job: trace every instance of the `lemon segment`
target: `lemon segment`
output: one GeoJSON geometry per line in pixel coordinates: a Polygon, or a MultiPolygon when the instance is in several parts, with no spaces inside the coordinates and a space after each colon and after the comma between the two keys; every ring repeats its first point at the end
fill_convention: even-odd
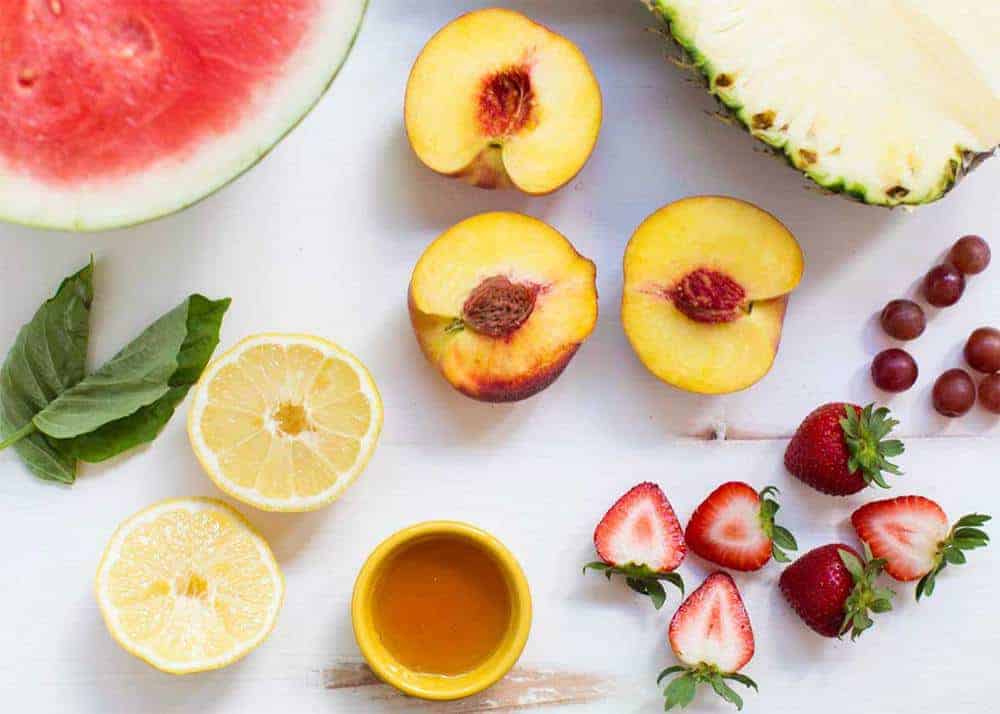
{"type": "Polygon", "coordinates": [[[367,465],[377,443],[383,420],[382,401],[372,376],[357,358],[326,339],[303,335],[264,334],[247,338],[209,365],[195,390],[188,425],[192,447],[206,472],[221,490],[246,503],[268,511],[306,511],[321,508],[339,497],[367,465]]]}
{"type": "Polygon", "coordinates": [[[104,553],[96,577],[96,597],[110,634],[124,649],[164,672],[184,674],[221,668],[249,654],[272,632],[284,598],[284,579],[268,546],[237,511],[220,501],[203,497],[162,501],[129,518],[116,531],[104,553]]]}

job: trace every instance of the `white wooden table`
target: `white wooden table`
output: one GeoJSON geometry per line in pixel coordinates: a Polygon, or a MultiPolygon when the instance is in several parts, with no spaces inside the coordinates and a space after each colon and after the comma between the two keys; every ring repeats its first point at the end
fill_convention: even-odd
{"type": "MultiPolygon", "coordinates": [[[[122,232],[83,238],[0,226],[0,345],[7,346],[38,304],[93,251],[98,261],[93,360],[101,360],[193,290],[235,298],[222,341],[265,330],[315,332],[341,342],[369,363],[385,397],[386,419],[381,445],[366,474],[340,502],[317,514],[280,516],[241,508],[271,542],[288,578],[287,603],[271,640],[246,660],[222,672],[179,679],[158,673],[119,649],[107,635],[90,590],[99,555],[118,522],[159,498],[216,493],[188,448],[181,414],[154,446],[104,467],[86,469],[73,489],[33,481],[11,454],[0,455],[0,550],[5,576],[0,596],[0,699],[6,712],[459,712],[530,709],[576,712],[657,712],[663,704],[653,679],[672,660],[664,633],[676,599],[659,613],[623,589],[580,574],[595,522],[616,496],[641,479],[659,481],[683,520],[714,485],[732,477],[783,488],[784,518],[805,548],[852,537],[845,518],[874,492],[843,501],[818,495],[786,476],[780,461],[787,438],[804,414],[823,401],[881,399],[866,377],[870,358],[885,345],[873,316],[888,299],[913,293],[917,281],[959,234],[981,232],[1000,253],[1000,160],[986,166],[946,201],[912,214],[869,208],[804,190],[796,173],[757,152],[743,134],[706,117],[711,101],[663,59],[663,45],[641,5],[621,0],[507,2],[579,42],[595,68],[606,98],[606,122],[596,155],[574,183],[547,199],[484,192],[432,175],[410,153],[401,123],[402,94],[410,64],[432,31],[477,2],[375,0],[353,55],[325,101],[263,164],[236,184],[184,214],[122,232]],[[799,236],[807,256],[807,276],[791,303],[782,350],[771,376],[747,393],[715,399],[684,394],[658,383],[635,359],[623,335],[618,314],[623,246],[640,219],[670,200],[697,193],[734,194],[774,211],[799,236]],[[602,314],[596,332],[553,388],[518,406],[483,406],[454,393],[423,360],[410,331],[403,297],[412,265],[430,240],[461,218],[492,208],[524,211],[552,223],[598,264],[602,314]],[[482,698],[446,706],[404,700],[361,670],[347,609],[355,573],[372,547],[399,527],[431,518],[465,519],[497,534],[519,556],[531,580],[536,609],[534,629],[517,674],[482,698]]],[[[800,624],[777,593],[778,566],[738,580],[753,620],[759,650],[746,671],[762,684],[761,694],[747,696],[748,712],[985,712],[1000,635],[996,590],[1000,552],[975,552],[970,566],[944,575],[932,600],[916,606],[910,587],[900,587],[899,606],[857,643],[821,640],[800,624]]],[[[1000,511],[1000,427],[980,410],[954,423],[933,414],[928,395],[936,374],[960,363],[960,347],[973,327],[1000,323],[1000,264],[973,281],[959,307],[932,315],[929,332],[912,346],[923,372],[915,390],[890,400],[908,439],[896,493],[917,492],[936,498],[954,518],[970,510],[1000,511]]],[[[708,571],[692,556],[681,570],[692,586],[708,571]]],[[[696,701],[696,711],[728,711],[705,694],[696,701]]]]}

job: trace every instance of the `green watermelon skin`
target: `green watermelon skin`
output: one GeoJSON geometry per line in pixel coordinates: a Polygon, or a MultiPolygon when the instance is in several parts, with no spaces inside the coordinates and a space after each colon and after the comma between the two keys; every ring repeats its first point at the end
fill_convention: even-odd
{"type": "Polygon", "coordinates": [[[143,223],[182,210],[213,194],[257,164],[306,117],[331,85],[358,37],[368,0],[173,0],[170,4],[154,0],[16,0],[0,9],[0,67],[0,219],[40,228],[82,232],[106,230],[143,223]]]}

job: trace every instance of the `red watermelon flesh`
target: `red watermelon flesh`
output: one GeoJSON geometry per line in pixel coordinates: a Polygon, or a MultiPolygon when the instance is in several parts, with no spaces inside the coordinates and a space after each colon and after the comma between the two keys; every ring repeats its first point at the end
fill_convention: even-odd
{"type": "Polygon", "coordinates": [[[320,0],[4,0],[0,8],[0,81],[7,88],[0,92],[0,157],[12,168],[49,182],[74,182],[135,172],[172,157],[182,157],[207,137],[228,132],[252,109],[255,94],[280,78],[282,68],[307,33],[320,0]]]}

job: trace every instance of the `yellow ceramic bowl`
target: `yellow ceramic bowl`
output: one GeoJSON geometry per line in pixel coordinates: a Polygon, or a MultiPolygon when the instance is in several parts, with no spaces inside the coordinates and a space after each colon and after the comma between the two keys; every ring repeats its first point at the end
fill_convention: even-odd
{"type": "Polygon", "coordinates": [[[352,603],[352,617],[355,636],[362,653],[369,665],[379,678],[408,695],[430,700],[454,700],[474,695],[488,688],[505,676],[518,660],[528,639],[532,617],[532,607],[528,583],[520,566],[510,551],[491,535],[473,526],[464,523],[447,521],[435,521],[417,524],[395,534],[380,544],[362,567],[355,584],[352,603]],[[478,545],[495,558],[508,585],[511,604],[511,620],[505,638],[490,659],[470,672],[455,676],[436,675],[413,671],[398,663],[385,647],[374,625],[372,609],[372,594],[379,575],[392,554],[419,539],[438,536],[460,537],[478,545]]]}

